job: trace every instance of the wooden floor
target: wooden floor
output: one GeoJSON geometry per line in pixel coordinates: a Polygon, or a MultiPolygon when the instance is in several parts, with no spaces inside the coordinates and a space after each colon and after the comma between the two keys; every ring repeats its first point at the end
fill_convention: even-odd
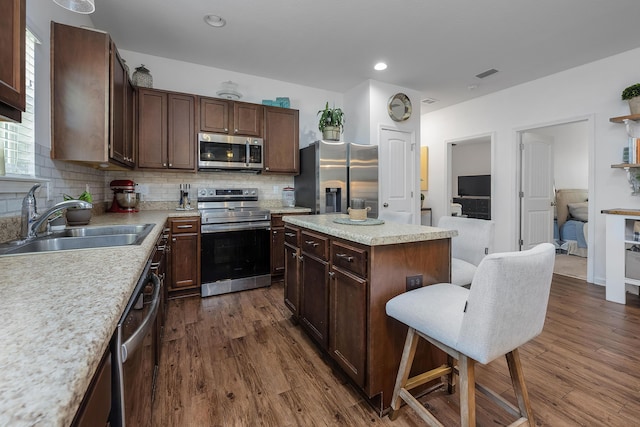
{"type": "MultiPolygon", "coordinates": [[[[300,328],[292,323],[283,302],[282,283],[266,288],[214,297],[171,300],[154,407],[153,426],[418,426],[423,424],[409,407],[403,407],[399,418],[392,423],[387,417],[379,418],[349,383],[340,375],[335,373],[300,328]]],[[[604,300],[604,288],[564,276],[554,276],[545,329],[541,335],[521,348],[521,359],[538,426],[640,426],[640,298],[628,294],[626,306],[604,300]]],[[[477,366],[477,380],[514,401],[505,361],[501,358],[485,366],[477,366]]],[[[458,396],[438,391],[421,399],[446,426],[459,425],[458,396]]],[[[513,420],[479,394],[477,416],[479,426],[506,425],[513,420]]]]}

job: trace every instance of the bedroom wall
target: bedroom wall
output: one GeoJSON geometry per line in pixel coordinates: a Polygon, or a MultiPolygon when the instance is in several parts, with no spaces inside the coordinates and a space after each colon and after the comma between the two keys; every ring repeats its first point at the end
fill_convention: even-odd
{"type": "Polygon", "coordinates": [[[557,189],[588,189],[589,164],[588,147],[589,129],[586,121],[572,123],[534,129],[531,132],[555,138],[553,148],[554,152],[554,182],[557,189]]]}
{"type": "Polygon", "coordinates": [[[494,178],[493,219],[496,225],[495,244],[497,250],[516,250],[519,230],[517,186],[517,131],[584,119],[588,119],[590,152],[590,213],[593,218],[589,229],[590,261],[589,280],[600,284],[604,283],[606,259],[605,246],[605,216],[598,213],[603,209],[618,207],[640,209],[640,198],[632,196],[624,170],[612,169],[611,164],[619,163],[623,146],[628,142],[624,125],[611,123],[608,118],[629,114],[628,104],[620,99],[621,90],[637,82],[640,65],[640,49],[634,49],[623,53],[433,112],[422,115],[422,134],[421,145],[429,146],[429,190],[426,203],[433,209],[433,216],[437,219],[446,212],[447,197],[446,190],[447,168],[446,141],[464,138],[470,135],[494,133],[494,178]]]}
{"type": "Polygon", "coordinates": [[[457,143],[452,148],[452,157],[451,161],[452,167],[452,196],[458,196],[458,176],[471,175],[491,175],[491,144],[490,137],[486,137],[487,141],[464,143],[465,142],[457,143]]]}

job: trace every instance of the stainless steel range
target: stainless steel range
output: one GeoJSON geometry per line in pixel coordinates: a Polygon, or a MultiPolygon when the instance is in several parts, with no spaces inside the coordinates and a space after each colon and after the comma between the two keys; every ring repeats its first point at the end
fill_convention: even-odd
{"type": "Polygon", "coordinates": [[[208,296],[267,286],[271,284],[270,267],[270,212],[259,207],[258,190],[254,188],[223,189],[217,188],[200,188],[197,193],[198,209],[201,213],[201,244],[202,248],[201,259],[201,296],[208,296]]]}

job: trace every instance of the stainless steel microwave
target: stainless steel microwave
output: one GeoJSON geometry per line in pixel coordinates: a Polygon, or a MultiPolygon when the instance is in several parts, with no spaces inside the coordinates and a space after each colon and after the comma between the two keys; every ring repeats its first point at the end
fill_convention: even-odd
{"type": "Polygon", "coordinates": [[[198,170],[233,170],[238,171],[261,172],[263,168],[264,149],[262,138],[235,136],[207,133],[199,133],[199,149],[198,170]]]}

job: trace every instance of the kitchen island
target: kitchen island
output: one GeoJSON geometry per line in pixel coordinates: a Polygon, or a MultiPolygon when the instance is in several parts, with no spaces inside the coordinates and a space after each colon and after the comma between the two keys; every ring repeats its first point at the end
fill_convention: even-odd
{"type": "Polygon", "coordinates": [[[197,211],[168,211],[144,211],[128,214],[106,214],[93,217],[89,226],[101,225],[154,223],[154,227],[141,244],[137,245],[2,256],[0,260],[0,312],[2,319],[0,329],[0,426],[66,426],[70,425],[113,334],[119,320],[168,217],[193,216],[197,211]]]}
{"type": "MultiPolygon", "coordinates": [[[[432,227],[388,222],[380,225],[356,225],[335,223],[335,219],[344,220],[349,216],[341,214],[303,216],[284,216],[285,230],[285,303],[301,326],[323,351],[327,353],[361,391],[381,416],[388,411],[406,334],[406,327],[385,314],[386,301],[415,287],[450,281],[451,240],[458,232],[432,227]]],[[[425,343],[420,343],[414,367],[423,370],[440,365],[445,361],[445,354],[425,343]]]]}

